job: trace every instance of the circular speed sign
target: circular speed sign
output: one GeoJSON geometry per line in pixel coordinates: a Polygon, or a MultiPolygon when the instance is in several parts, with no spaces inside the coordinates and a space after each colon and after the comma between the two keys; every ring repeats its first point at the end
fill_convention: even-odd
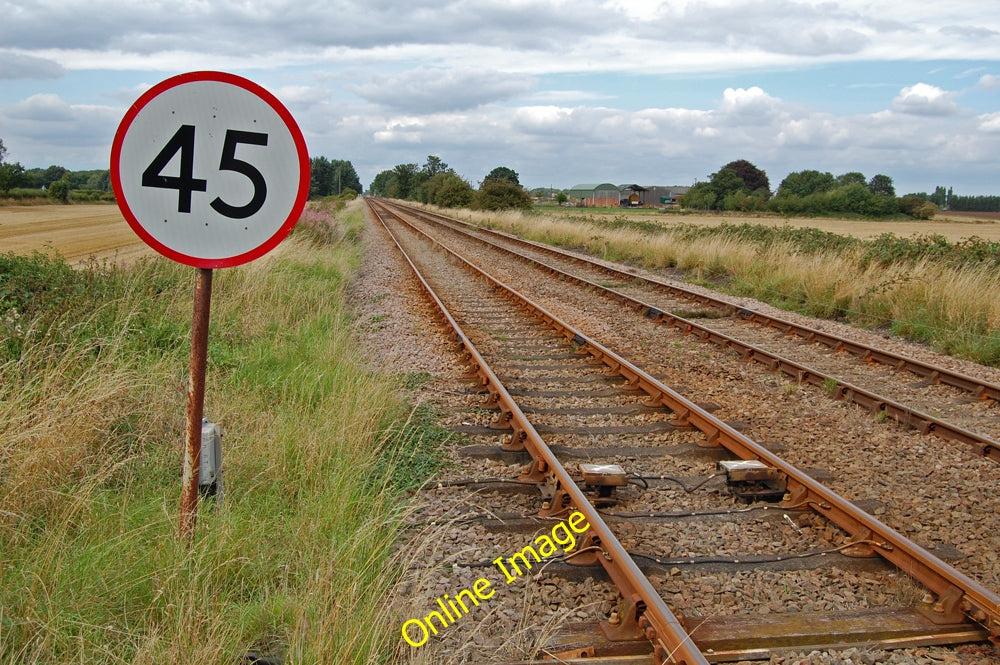
{"type": "Polygon", "coordinates": [[[132,229],[156,251],[178,262],[200,268],[230,267],[249,262],[270,251],[288,235],[304,208],[309,193],[309,159],[304,139],[292,116],[277,98],[252,81],[227,73],[204,71],[178,75],[153,86],[132,105],[120,123],[113,141],[110,166],[112,185],[121,211],[132,229]]]}

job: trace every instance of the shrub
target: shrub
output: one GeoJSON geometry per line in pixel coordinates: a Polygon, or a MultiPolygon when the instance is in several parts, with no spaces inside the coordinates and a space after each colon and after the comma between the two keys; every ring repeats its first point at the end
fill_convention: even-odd
{"type": "Polygon", "coordinates": [[[69,185],[66,181],[60,180],[50,183],[48,190],[48,196],[54,200],[63,203],[67,203],[69,196],[69,185]]]}
{"type": "Polygon", "coordinates": [[[908,194],[898,199],[898,206],[900,211],[905,214],[924,220],[931,219],[938,210],[938,206],[926,198],[926,195],[912,194],[908,194]]]}
{"type": "Polygon", "coordinates": [[[511,209],[530,210],[533,205],[532,200],[528,192],[518,185],[510,182],[499,180],[489,180],[484,183],[476,194],[472,203],[473,210],[500,210],[511,209]]]}

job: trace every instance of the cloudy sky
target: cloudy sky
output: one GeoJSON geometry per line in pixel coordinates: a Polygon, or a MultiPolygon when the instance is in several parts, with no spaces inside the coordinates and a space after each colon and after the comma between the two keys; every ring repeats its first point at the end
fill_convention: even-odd
{"type": "Polygon", "coordinates": [[[352,161],[366,187],[378,171],[436,154],[475,186],[495,165],[513,168],[526,186],[568,187],[584,181],[688,186],[736,159],[748,159],[768,173],[774,189],[789,172],[806,169],[890,175],[900,194],[951,185],[960,194],[1000,194],[1000,3],[990,0],[952,0],[946,4],[907,0],[664,0],[443,0],[270,0],[113,0],[0,0],[0,137],[8,149],[7,159],[31,168],[58,164],[74,170],[108,167],[111,139],[128,105],[149,86],[177,73],[209,69],[235,73],[263,85],[285,103],[303,130],[311,155],[352,161]]]}

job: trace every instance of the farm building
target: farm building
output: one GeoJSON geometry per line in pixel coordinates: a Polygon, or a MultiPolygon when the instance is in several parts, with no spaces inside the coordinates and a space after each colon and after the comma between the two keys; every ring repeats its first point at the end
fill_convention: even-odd
{"type": "Polygon", "coordinates": [[[689,187],[675,186],[656,186],[644,187],[638,184],[616,185],[608,183],[598,184],[579,184],[565,191],[570,202],[581,207],[610,207],[615,206],[638,207],[658,207],[677,203],[678,198],[689,190],[689,187]]]}
{"type": "Polygon", "coordinates": [[[671,186],[655,186],[645,187],[635,184],[621,185],[620,192],[621,205],[631,207],[657,207],[676,203],[678,198],[688,191],[689,187],[671,186]]]}
{"type": "Polygon", "coordinates": [[[586,207],[607,207],[620,205],[620,192],[618,186],[610,183],[601,183],[597,184],[578,184],[566,191],[570,201],[579,206],[586,207]]]}
{"type": "Polygon", "coordinates": [[[647,188],[646,195],[648,204],[652,206],[657,206],[675,204],[680,197],[688,191],[691,187],[681,186],[655,186],[647,188]]]}
{"type": "Polygon", "coordinates": [[[642,207],[650,204],[646,196],[648,189],[636,184],[623,185],[620,190],[620,201],[622,206],[637,207],[642,207]]]}

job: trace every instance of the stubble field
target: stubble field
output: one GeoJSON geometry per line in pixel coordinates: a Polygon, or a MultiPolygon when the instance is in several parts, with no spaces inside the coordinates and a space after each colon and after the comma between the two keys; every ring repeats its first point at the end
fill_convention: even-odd
{"type": "Polygon", "coordinates": [[[788,218],[775,216],[733,212],[705,214],[665,213],[655,210],[568,208],[544,207],[543,214],[558,218],[584,218],[591,217],[608,220],[623,216],[634,221],[655,222],[668,228],[680,224],[691,224],[709,226],[751,224],[780,227],[786,225],[801,228],[817,228],[828,232],[865,239],[874,237],[884,233],[892,233],[900,237],[910,237],[916,235],[942,235],[952,243],[976,236],[987,241],[1000,241],[1000,213],[941,212],[931,220],[882,220],[815,218],[788,218]]]}
{"type": "Polygon", "coordinates": [[[152,253],[127,224],[116,206],[104,204],[83,205],[0,206],[0,253],[12,252],[24,255],[37,251],[49,254],[57,252],[70,264],[77,264],[92,257],[98,260],[126,261],[152,253]]]}
{"type": "MultiPolygon", "coordinates": [[[[0,251],[27,255],[36,250],[48,254],[57,252],[73,265],[92,258],[100,260],[126,261],[153,252],[136,236],[115,206],[105,204],[78,205],[0,206],[0,251]]],[[[680,224],[717,225],[748,223],[775,226],[815,227],[829,232],[869,239],[887,231],[902,237],[914,235],[940,234],[953,242],[976,236],[985,240],[1000,242],[1000,215],[988,213],[943,213],[931,221],[882,221],[760,217],[736,214],[710,215],[681,215],[665,214],[654,211],[603,211],[581,208],[545,209],[542,214],[559,217],[563,215],[605,217],[625,216],[639,220],[660,222],[665,226],[680,224]]]]}

